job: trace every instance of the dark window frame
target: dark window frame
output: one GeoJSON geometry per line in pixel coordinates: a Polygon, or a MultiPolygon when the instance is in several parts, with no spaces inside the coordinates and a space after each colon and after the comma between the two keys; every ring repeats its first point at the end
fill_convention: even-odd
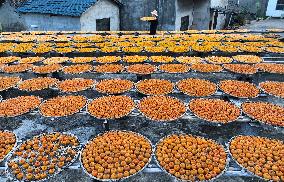
{"type": "Polygon", "coordinates": [[[96,19],[96,31],[110,31],[110,18],[103,18],[101,19],[96,19]]]}
{"type": "Polygon", "coordinates": [[[276,6],[276,10],[284,10],[284,0],[278,0],[276,6]]]}

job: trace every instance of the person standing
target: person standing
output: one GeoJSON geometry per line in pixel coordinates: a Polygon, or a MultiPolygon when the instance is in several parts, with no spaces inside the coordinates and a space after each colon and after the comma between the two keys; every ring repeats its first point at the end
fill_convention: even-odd
{"type": "Polygon", "coordinates": [[[152,17],[156,18],[154,20],[150,20],[150,35],[155,35],[157,31],[158,21],[158,14],[157,10],[155,10],[151,12],[152,17]]]}

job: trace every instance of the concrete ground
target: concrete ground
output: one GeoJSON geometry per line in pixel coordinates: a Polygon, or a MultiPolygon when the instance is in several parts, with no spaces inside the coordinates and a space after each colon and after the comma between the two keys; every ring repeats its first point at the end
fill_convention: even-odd
{"type": "MultiPolygon", "coordinates": [[[[109,121],[111,130],[127,130],[139,133],[147,137],[154,145],[162,138],[173,133],[184,133],[196,135],[216,140],[227,148],[227,144],[232,137],[239,135],[253,135],[264,136],[284,140],[284,128],[275,128],[260,124],[251,120],[240,120],[224,125],[217,126],[194,117],[190,117],[190,112],[187,112],[186,116],[175,121],[166,123],[151,121],[140,115],[137,116],[138,111],[136,109],[130,116],[117,120],[109,121]]],[[[24,140],[29,139],[36,135],[47,132],[65,132],[77,135],[82,145],[98,134],[104,132],[103,121],[94,118],[84,112],[76,114],[72,116],[54,119],[42,117],[39,113],[34,112],[33,114],[27,114],[14,118],[0,118],[0,130],[10,130],[17,134],[19,140],[24,140]]],[[[269,80],[284,81],[283,75],[263,73],[258,73],[247,78],[242,77],[238,74],[228,72],[214,73],[199,73],[191,72],[184,74],[153,74],[151,78],[167,79],[176,82],[182,79],[192,77],[206,79],[217,83],[221,80],[228,79],[247,79],[257,85],[261,82],[269,80]]],[[[218,182],[256,182],[263,181],[256,177],[251,176],[244,172],[234,161],[230,156],[229,169],[219,179],[212,180],[218,182]],[[238,175],[230,175],[229,170],[238,171],[238,175]]],[[[72,167],[76,167],[64,170],[56,176],[48,180],[48,182],[90,182],[94,181],[83,172],[78,159],[72,167]]],[[[153,173],[145,171],[137,175],[122,181],[127,182],[177,182],[178,180],[171,177],[165,173],[160,171],[153,173]]],[[[137,82],[136,75],[123,73],[119,74],[100,74],[88,73],[77,75],[68,75],[60,73],[56,77],[63,79],[68,79],[78,77],[94,79],[98,81],[103,79],[114,78],[119,78],[128,79],[137,82]]],[[[45,99],[49,99],[58,95],[66,95],[52,89],[48,89],[38,92],[32,93],[45,99]]],[[[16,89],[11,89],[5,92],[0,92],[3,99],[12,98],[21,95],[32,95],[27,92],[20,91],[16,89]]],[[[262,96],[254,100],[259,100],[266,101],[284,106],[284,100],[282,99],[270,96],[262,96]]],[[[104,95],[92,90],[88,90],[76,93],[78,95],[83,95],[90,99],[93,99],[104,95]]],[[[188,104],[193,98],[180,93],[175,93],[169,95],[178,98],[188,104]]],[[[133,90],[124,94],[136,100],[139,100],[146,96],[139,94],[133,90]]],[[[4,161],[0,165],[0,182],[11,182],[6,177],[3,169],[4,161]]],[[[19,76],[24,80],[38,76],[30,72],[28,73],[13,74],[19,76]]],[[[226,98],[238,105],[243,102],[247,99],[237,99],[233,97],[226,98]]],[[[213,97],[227,99],[217,94],[213,97]]],[[[155,166],[155,162],[152,157],[151,165],[155,166]]],[[[8,75],[0,72],[0,76],[8,75]]],[[[47,75],[54,77],[55,75],[47,75]]],[[[279,61],[284,61],[283,58],[279,61]]]]}
{"type": "MultiPolygon", "coordinates": [[[[190,118],[184,117],[176,121],[167,123],[162,123],[151,121],[141,116],[135,116],[135,114],[119,120],[110,121],[110,130],[130,130],[141,134],[149,138],[153,144],[156,144],[161,138],[170,134],[179,132],[202,136],[216,140],[226,146],[231,137],[238,135],[253,135],[266,136],[283,140],[283,129],[277,129],[263,126],[251,121],[238,121],[226,125],[216,126],[196,118],[190,118]]],[[[14,118],[0,118],[0,129],[4,129],[14,131],[17,135],[19,139],[25,140],[41,133],[46,132],[52,132],[56,131],[72,133],[79,137],[79,140],[83,143],[92,138],[96,135],[104,131],[101,120],[96,119],[87,114],[81,114],[79,113],[69,117],[59,118],[54,120],[40,116],[39,114],[28,114],[14,118]]],[[[189,77],[195,77],[207,79],[216,82],[225,79],[238,79],[239,75],[231,73],[210,73],[206,74],[202,73],[190,73],[186,74],[153,74],[152,78],[162,78],[171,80],[175,82],[181,79],[189,77]]],[[[87,176],[80,167],[77,169],[66,169],[60,174],[47,181],[54,182],[77,182],[81,181],[92,182],[92,179],[87,176]]],[[[176,182],[177,180],[162,172],[152,173],[144,172],[123,181],[128,182],[176,182]]],[[[81,77],[99,80],[107,78],[119,77],[136,81],[136,76],[129,74],[83,74],[81,77]]],[[[239,182],[251,181],[256,182],[261,180],[255,177],[249,176],[231,176],[226,173],[214,181],[239,182]]],[[[284,77],[274,74],[268,74],[260,73],[252,76],[252,82],[256,84],[265,80],[273,80],[284,81],[284,77]]],[[[15,97],[18,95],[26,95],[30,93],[21,92],[16,89],[11,89],[6,94],[0,93],[5,99],[15,97]]],[[[48,90],[33,94],[38,95],[46,99],[61,94],[56,91],[48,90]]],[[[78,93],[86,96],[91,99],[101,96],[98,92],[90,90],[78,93]]],[[[283,100],[273,97],[262,97],[258,99],[284,105],[283,100]]],[[[174,93],[169,95],[177,97],[187,103],[193,98],[178,93],[174,93]]],[[[140,100],[143,96],[133,91],[125,93],[136,100],[140,100]]],[[[9,182],[5,175],[0,171],[0,182],[9,182]]],[[[25,79],[36,76],[33,74],[26,74],[18,74],[25,79]]],[[[231,158],[229,166],[241,170],[231,158]]],[[[76,76],[59,75],[64,79],[76,76]]],[[[151,164],[155,165],[153,158],[151,164]]],[[[230,97],[230,100],[235,101],[235,99],[230,97]]],[[[79,159],[75,162],[79,165],[79,159]]],[[[4,162],[0,166],[4,166],[4,162]]]]}
{"type": "Polygon", "coordinates": [[[240,29],[247,29],[259,31],[269,29],[284,29],[284,19],[272,18],[268,18],[268,19],[257,21],[255,20],[251,22],[251,23],[244,26],[240,27],[240,29]]]}

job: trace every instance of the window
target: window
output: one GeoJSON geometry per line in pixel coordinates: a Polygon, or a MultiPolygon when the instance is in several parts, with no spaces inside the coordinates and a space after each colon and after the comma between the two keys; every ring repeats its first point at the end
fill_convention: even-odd
{"type": "Polygon", "coordinates": [[[284,0],[279,0],[277,1],[276,10],[284,10],[284,0]]]}
{"type": "Polygon", "coordinates": [[[189,29],[189,16],[185,16],[181,18],[181,24],[180,31],[184,31],[189,29]]]}
{"type": "Polygon", "coordinates": [[[110,31],[110,18],[105,18],[101,19],[96,19],[96,30],[99,31],[110,31]]]}

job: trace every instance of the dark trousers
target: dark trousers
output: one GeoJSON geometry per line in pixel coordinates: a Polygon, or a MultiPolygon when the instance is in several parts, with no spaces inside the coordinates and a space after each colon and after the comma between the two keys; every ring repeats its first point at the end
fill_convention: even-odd
{"type": "Polygon", "coordinates": [[[158,21],[159,20],[154,20],[149,22],[151,23],[150,26],[150,35],[155,35],[157,31],[158,21]]]}

